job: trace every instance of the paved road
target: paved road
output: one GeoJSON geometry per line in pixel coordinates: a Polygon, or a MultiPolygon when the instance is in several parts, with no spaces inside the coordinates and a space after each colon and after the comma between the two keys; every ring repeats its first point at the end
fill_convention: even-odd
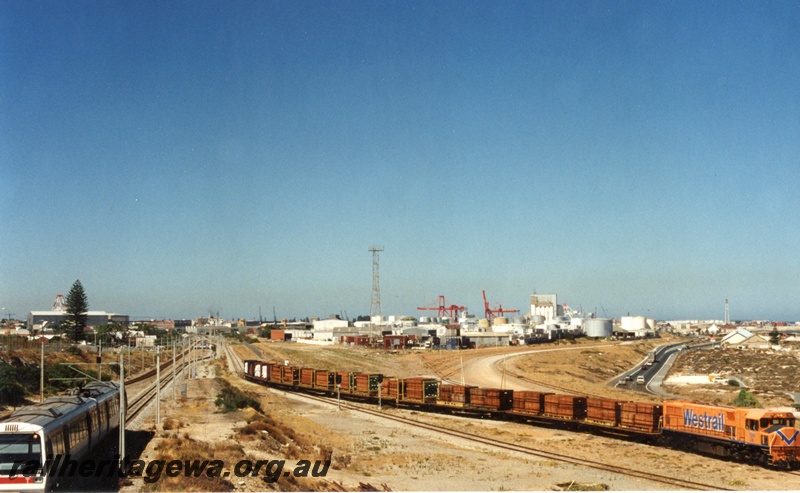
{"type": "Polygon", "coordinates": [[[661,387],[662,382],[678,355],[685,347],[685,343],[674,343],[660,346],[654,350],[655,362],[650,365],[645,366],[649,359],[649,355],[633,368],[611,380],[608,385],[623,389],[627,389],[632,391],[645,392],[671,398],[681,398],[665,391],[661,387]],[[644,378],[645,384],[640,384],[636,383],[640,376],[644,378]]]}
{"type": "Polygon", "coordinates": [[[463,369],[463,376],[465,384],[491,388],[502,388],[520,390],[548,391],[548,389],[514,377],[503,371],[502,365],[505,361],[534,353],[538,353],[558,351],[571,351],[595,348],[609,347],[609,345],[594,345],[590,346],[580,345],[546,349],[537,349],[516,353],[512,355],[497,355],[475,358],[464,362],[463,369]]]}

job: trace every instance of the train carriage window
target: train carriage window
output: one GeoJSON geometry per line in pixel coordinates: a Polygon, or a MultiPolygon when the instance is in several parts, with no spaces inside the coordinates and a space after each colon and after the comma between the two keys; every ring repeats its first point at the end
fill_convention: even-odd
{"type": "Polygon", "coordinates": [[[109,409],[110,405],[109,401],[105,401],[102,406],[102,410],[100,415],[101,423],[103,427],[107,427],[109,422],[109,409]]]}
{"type": "Polygon", "coordinates": [[[67,436],[68,442],[68,449],[73,449],[78,443],[80,441],[79,434],[78,424],[73,422],[68,425],[67,429],[68,437],[67,436]]]}
{"type": "Polygon", "coordinates": [[[90,433],[96,433],[100,428],[99,410],[96,406],[90,413],[91,417],[91,421],[90,426],[91,426],[90,433]]]}
{"type": "Polygon", "coordinates": [[[50,439],[50,443],[52,448],[52,452],[55,456],[59,454],[64,455],[66,452],[64,444],[64,433],[60,430],[51,434],[50,439]]]}

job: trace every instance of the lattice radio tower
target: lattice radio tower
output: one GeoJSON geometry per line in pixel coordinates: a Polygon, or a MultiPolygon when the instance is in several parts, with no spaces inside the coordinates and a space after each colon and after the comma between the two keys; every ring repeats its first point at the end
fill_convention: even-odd
{"type": "Polygon", "coordinates": [[[370,314],[371,318],[376,316],[381,317],[382,315],[381,305],[380,286],[379,263],[379,252],[385,251],[383,246],[370,246],[369,251],[372,252],[373,269],[372,282],[372,286],[371,307],[370,314]]]}

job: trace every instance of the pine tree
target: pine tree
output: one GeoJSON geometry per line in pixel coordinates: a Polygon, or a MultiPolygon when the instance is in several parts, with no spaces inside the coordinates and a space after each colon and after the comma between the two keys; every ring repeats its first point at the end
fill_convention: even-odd
{"type": "Polygon", "coordinates": [[[781,339],[780,333],[778,332],[777,327],[778,326],[773,326],[773,330],[770,334],[770,344],[775,345],[780,345],[781,339]]]}
{"type": "Polygon", "coordinates": [[[88,320],[88,300],[82,285],[79,280],[76,280],[69,292],[66,298],[67,330],[69,338],[76,343],[84,339],[84,328],[88,320]]]}

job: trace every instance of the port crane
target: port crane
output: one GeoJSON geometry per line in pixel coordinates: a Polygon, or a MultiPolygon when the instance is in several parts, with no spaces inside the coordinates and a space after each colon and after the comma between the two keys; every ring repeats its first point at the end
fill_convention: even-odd
{"type": "Polygon", "coordinates": [[[441,318],[443,317],[447,317],[449,312],[449,316],[452,320],[457,321],[459,312],[468,309],[464,306],[460,306],[453,304],[448,307],[446,304],[444,295],[439,295],[438,300],[438,307],[419,307],[416,309],[424,311],[430,310],[433,311],[437,311],[437,316],[441,318]]]}
{"type": "Polygon", "coordinates": [[[485,315],[487,319],[492,320],[496,316],[501,316],[505,313],[517,313],[520,311],[517,309],[504,309],[500,303],[497,309],[491,309],[485,295],[485,290],[482,290],[483,299],[484,303],[485,315]]]}

